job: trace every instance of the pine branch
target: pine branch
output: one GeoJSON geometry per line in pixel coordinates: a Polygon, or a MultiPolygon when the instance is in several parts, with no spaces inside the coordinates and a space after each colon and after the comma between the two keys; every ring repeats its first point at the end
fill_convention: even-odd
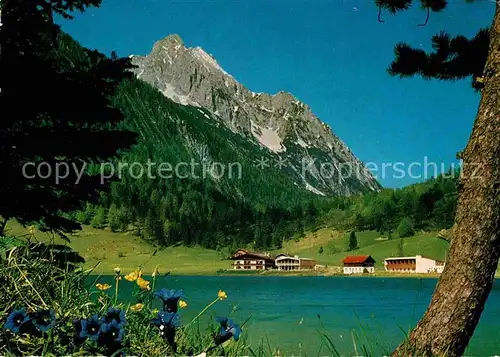
{"type": "Polygon", "coordinates": [[[389,13],[394,14],[398,13],[399,12],[407,10],[411,7],[412,3],[412,0],[376,0],[375,2],[378,7],[381,8],[386,9],[389,13]]]}
{"type": "Polygon", "coordinates": [[[417,25],[418,27],[422,27],[426,26],[430,17],[430,9],[431,8],[427,7],[427,15],[424,23],[422,24],[417,25]]]}
{"type": "Polygon", "coordinates": [[[431,10],[434,12],[439,12],[446,8],[447,4],[447,0],[421,0],[421,4],[422,8],[426,8],[431,10]]]}
{"type": "Polygon", "coordinates": [[[489,43],[489,30],[482,28],[473,38],[469,39],[463,36],[457,36],[452,38],[449,34],[442,32],[432,37],[432,47],[434,51],[430,54],[420,49],[413,48],[409,45],[404,43],[397,44],[395,48],[395,59],[391,64],[388,69],[389,74],[393,76],[406,77],[421,76],[425,79],[456,80],[472,77],[473,81],[472,86],[477,89],[481,88],[480,80],[475,80],[481,77],[485,66],[489,43]]]}
{"type": "MultiPolygon", "coordinates": [[[[381,19],[382,10],[384,9],[386,10],[391,14],[395,14],[399,12],[405,11],[411,8],[413,0],[375,0],[375,5],[379,8],[378,19],[379,22],[386,22],[381,19]]],[[[435,12],[439,12],[446,8],[447,4],[447,0],[420,0],[422,8],[427,10],[427,14],[425,22],[422,24],[417,25],[420,26],[426,26],[428,22],[430,15],[431,11],[435,12]]]]}

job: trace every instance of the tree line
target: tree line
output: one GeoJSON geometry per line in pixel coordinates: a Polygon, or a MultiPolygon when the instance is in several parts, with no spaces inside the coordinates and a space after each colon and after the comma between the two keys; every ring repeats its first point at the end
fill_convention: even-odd
{"type": "Polygon", "coordinates": [[[330,227],[341,230],[375,230],[390,237],[410,237],[418,230],[438,230],[452,227],[457,201],[458,172],[451,173],[400,189],[388,189],[359,196],[322,198],[305,200],[291,208],[276,206],[260,206],[227,197],[214,188],[209,181],[195,182],[171,181],[168,186],[149,180],[143,182],[125,180],[114,185],[110,194],[104,196],[99,205],[88,204],[85,209],[75,213],[75,218],[84,224],[89,224],[97,228],[108,227],[114,231],[126,231],[131,229],[148,241],[160,245],[171,245],[180,243],[188,245],[201,245],[208,248],[219,249],[223,247],[236,248],[249,245],[259,249],[279,249],[283,241],[289,239],[299,239],[305,236],[306,232],[324,227],[330,227]]]}
{"type": "Polygon", "coordinates": [[[457,169],[424,182],[408,186],[401,189],[385,189],[379,192],[373,192],[360,196],[341,199],[331,199],[333,206],[324,213],[321,218],[324,225],[336,227],[340,229],[375,230],[381,233],[400,233],[404,236],[409,236],[414,229],[429,230],[436,230],[444,228],[450,228],[453,224],[457,201],[457,186],[459,182],[460,171],[457,169]]]}

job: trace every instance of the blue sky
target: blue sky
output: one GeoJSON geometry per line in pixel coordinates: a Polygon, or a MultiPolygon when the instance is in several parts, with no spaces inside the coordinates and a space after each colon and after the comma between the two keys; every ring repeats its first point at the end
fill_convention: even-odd
{"type": "MultiPolygon", "coordinates": [[[[224,69],[244,85],[255,92],[275,93],[281,90],[289,91],[309,105],[317,116],[328,124],[359,158],[377,172],[378,179],[385,187],[400,187],[424,179],[424,161],[448,167],[455,159],[456,153],[464,148],[469,137],[480,97],[471,89],[469,80],[454,82],[425,81],[419,78],[403,79],[390,77],[385,70],[393,58],[394,44],[402,41],[428,50],[431,36],[444,29],[452,34],[474,35],[479,28],[490,26],[495,2],[485,0],[466,5],[465,0],[451,0],[448,9],[439,14],[432,14],[427,27],[417,27],[425,18],[425,12],[417,6],[409,11],[395,16],[383,13],[384,24],[377,21],[377,10],[372,0],[121,0],[104,0],[101,8],[89,10],[70,21],[60,20],[62,27],[84,45],[108,53],[115,49],[119,55],[147,54],[155,41],[173,33],[180,34],[187,47],[200,46],[213,55],[224,69]],[[405,176],[392,170],[389,164],[404,163],[405,176]],[[413,162],[421,163],[412,165],[410,176],[409,165],[413,162]],[[387,170],[382,177],[382,164],[387,170]]],[[[434,166],[428,166],[427,174],[432,175],[434,166]]]]}

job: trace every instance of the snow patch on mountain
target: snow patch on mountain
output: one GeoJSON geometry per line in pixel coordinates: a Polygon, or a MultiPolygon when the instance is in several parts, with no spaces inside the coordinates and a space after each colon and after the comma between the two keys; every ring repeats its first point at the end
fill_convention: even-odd
{"type": "Polygon", "coordinates": [[[297,144],[304,148],[308,148],[309,146],[301,137],[297,135],[297,144]]]}
{"type": "Polygon", "coordinates": [[[180,94],[176,92],[175,88],[170,83],[166,83],[164,84],[164,88],[161,93],[173,101],[182,105],[189,105],[197,107],[201,107],[198,103],[190,99],[189,96],[180,94]]]}
{"type": "Polygon", "coordinates": [[[311,185],[306,181],[305,184],[306,189],[318,195],[325,196],[325,194],[311,185]]]}
{"type": "Polygon", "coordinates": [[[282,144],[282,140],[279,135],[277,131],[267,128],[261,126],[252,121],[251,122],[251,130],[253,135],[260,143],[262,145],[266,147],[270,150],[276,153],[285,151],[282,144]]]}

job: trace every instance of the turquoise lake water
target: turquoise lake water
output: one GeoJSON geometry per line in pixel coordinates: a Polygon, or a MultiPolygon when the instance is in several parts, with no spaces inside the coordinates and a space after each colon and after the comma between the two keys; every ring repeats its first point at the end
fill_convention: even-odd
{"type": "MultiPolygon", "coordinates": [[[[289,355],[317,356],[321,348],[321,356],[329,355],[328,351],[322,344],[321,333],[327,334],[342,355],[353,355],[355,351],[353,341],[354,334],[358,352],[361,356],[363,344],[371,355],[380,356],[389,352],[404,338],[405,334],[420,318],[428,305],[437,280],[412,278],[316,277],[254,277],[246,276],[230,277],[168,276],[157,281],[157,288],[164,287],[184,290],[189,307],[181,311],[182,321],[187,322],[216,297],[219,288],[227,292],[229,299],[217,303],[208,312],[213,316],[230,316],[237,322],[243,322],[251,315],[250,321],[244,326],[244,332],[252,346],[258,346],[266,336],[271,346],[289,355]]],[[[500,353],[500,283],[496,280],[477,329],[466,353],[467,356],[491,356],[500,353]]],[[[123,287],[132,285],[124,280],[123,287]]],[[[126,295],[128,291],[121,290],[126,295]]]]}

